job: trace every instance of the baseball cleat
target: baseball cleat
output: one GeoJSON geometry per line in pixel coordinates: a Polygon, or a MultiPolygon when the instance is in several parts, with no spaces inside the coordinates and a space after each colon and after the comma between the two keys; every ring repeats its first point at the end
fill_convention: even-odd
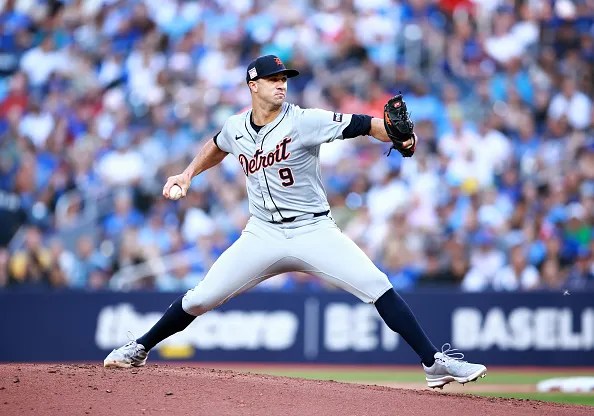
{"type": "Polygon", "coordinates": [[[135,341],[130,341],[122,347],[115,349],[104,359],[104,368],[121,368],[140,367],[145,365],[148,355],[143,345],[139,344],[135,341]]]}
{"type": "Polygon", "coordinates": [[[453,381],[463,384],[485,377],[487,369],[484,365],[470,363],[462,360],[464,355],[455,349],[452,349],[450,344],[446,343],[442,348],[442,352],[436,352],[434,356],[436,362],[430,367],[423,366],[425,371],[428,387],[433,388],[443,388],[443,386],[453,381]]]}

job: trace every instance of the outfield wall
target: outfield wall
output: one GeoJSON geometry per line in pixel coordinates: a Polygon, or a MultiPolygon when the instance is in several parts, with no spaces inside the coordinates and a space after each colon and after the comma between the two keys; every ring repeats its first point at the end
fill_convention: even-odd
{"type": "MultiPolygon", "coordinates": [[[[382,323],[373,306],[360,303],[356,298],[344,293],[288,294],[254,292],[245,294],[195,320],[189,328],[159,345],[151,355],[152,360],[184,359],[206,361],[378,364],[412,364],[419,361],[405,342],[382,323]]],[[[496,365],[577,366],[594,366],[594,293],[577,293],[566,295],[559,293],[488,293],[471,295],[454,292],[402,294],[436,345],[449,342],[464,351],[468,359],[496,365]]],[[[110,350],[126,342],[128,330],[137,336],[145,332],[178,295],[157,293],[83,293],[65,292],[48,294],[0,292],[0,361],[101,361],[110,350]]]]}

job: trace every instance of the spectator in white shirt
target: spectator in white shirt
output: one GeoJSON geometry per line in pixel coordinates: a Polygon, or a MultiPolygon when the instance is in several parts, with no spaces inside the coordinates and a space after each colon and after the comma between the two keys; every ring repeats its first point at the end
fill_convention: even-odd
{"type": "Polygon", "coordinates": [[[566,78],[563,82],[561,92],[557,93],[552,99],[548,111],[549,117],[555,120],[566,117],[570,126],[577,130],[582,130],[587,128],[591,125],[592,119],[592,101],[587,95],[577,90],[576,81],[570,78],[566,78]]]}
{"type": "Polygon", "coordinates": [[[21,69],[26,73],[32,85],[36,87],[41,87],[46,83],[53,72],[59,72],[67,65],[61,52],[55,50],[54,42],[51,36],[46,36],[38,47],[33,48],[27,51],[22,57],[20,64],[21,69]]]}
{"type": "Polygon", "coordinates": [[[540,278],[537,270],[532,264],[527,264],[526,257],[526,251],[523,244],[518,244],[511,249],[510,260],[509,264],[505,266],[496,273],[493,282],[493,289],[497,291],[523,291],[537,289],[540,283],[540,278]]]}
{"type": "Polygon", "coordinates": [[[508,6],[502,6],[493,17],[493,34],[485,40],[484,47],[487,54],[496,61],[501,64],[506,64],[509,60],[522,56],[525,50],[526,42],[518,38],[517,34],[511,30],[514,23],[513,9],[508,6]]]}
{"type": "Polygon", "coordinates": [[[506,163],[509,161],[511,152],[511,144],[509,138],[496,128],[497,123],[495,114],[489,114],[479,126],[479,138],[474,144],[474,152],[477,160],[485,164],[498,173],[502,171],[506,163]]]}
{"type": "Polygon", "coordinates": [[[145,169],[143,160],[139,152],[130,148],[130,139],[124,134],[117,134],[113,141],[113,147],[116,149],[109,152],[98,161],[97,165],[97,169],[102,179],[111,186],[131,185],[137,183],[142,179],[145,169]]]}
{"type": "Polygon", "coordinates": [[[489,232],[480,232],[477,236],[474,242],[476,247],[471,251],[470,260],[470,264],[471,268],[462,281],[462,286],[463,290],[473,292],[482,291],[487,289],[492,286],[492,282],[496,273],[504,265],[505,259],[503,252],[496,247],[495,237],[489,232]]]}
{"type": "Polygon", "coordinates": [[[36,101],[32,101],[29,106],[29,112],[19,121],[19,133],[24,136],[30,139],[35,146],[39,149],[45,148],[46,142],[53,130],[56,124],[53,115],[41,108],[40,104],[36,101]]]}
{"type": "Polygon", "coordinates": [[[452,130],[442,135],[438,141],[438,148],[440,153],[450,158],[453,158],[457,156],[464,155],[475,148],[480,141],[480,138],[474,130],[465,125],[465,121],[462,114],[454,114],[450,119],[452,130]]]}

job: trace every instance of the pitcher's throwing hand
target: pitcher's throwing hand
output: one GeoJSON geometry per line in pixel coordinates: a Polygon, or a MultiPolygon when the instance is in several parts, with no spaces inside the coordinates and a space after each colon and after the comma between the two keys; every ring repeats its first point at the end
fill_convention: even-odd
{"type": "Polygon", "coordinates": [[[185,197],[190,185],[191,179],[186,175],[184,173],[169,177],[165,185],[164,185],[162,193],[164,197],[172,200],[176,200],[185,197]],[[180,187],[181,193],[180,195],[176,194],[180,191],[176,190],[172,195],[172,188],[176,185],[180,187]]]}

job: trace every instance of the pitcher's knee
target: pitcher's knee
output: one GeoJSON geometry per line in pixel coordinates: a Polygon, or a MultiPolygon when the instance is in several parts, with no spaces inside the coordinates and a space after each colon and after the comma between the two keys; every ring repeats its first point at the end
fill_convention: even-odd
{"type": "Polygon", "coordinates": [[[369,304],[373,303],[384,293],[392,287],[391,283],[385,274],[379,270],[376,269],[367,271],[364,273],[357,273],[350,276],[346,276],[338,285],[351,293],[357,297],[362,301],[369,304]]]}
{"type": "Polygon", "coordinates": [[[364,300],[367,303],[373,303],[387,291],[393,287],[386,274],[378,270],[378,272],[371,277],[367,283],[367,288],[368,298],[364,300]]]}
{"type": "Polygon", "coordinates": [[[190,289],[185,295],[182,300],[182,307],[186,313],[196,316],[199,316],[205,313],[219,305],[221,301],[208,296],[202,291],[194,289],[190,289]]]}

